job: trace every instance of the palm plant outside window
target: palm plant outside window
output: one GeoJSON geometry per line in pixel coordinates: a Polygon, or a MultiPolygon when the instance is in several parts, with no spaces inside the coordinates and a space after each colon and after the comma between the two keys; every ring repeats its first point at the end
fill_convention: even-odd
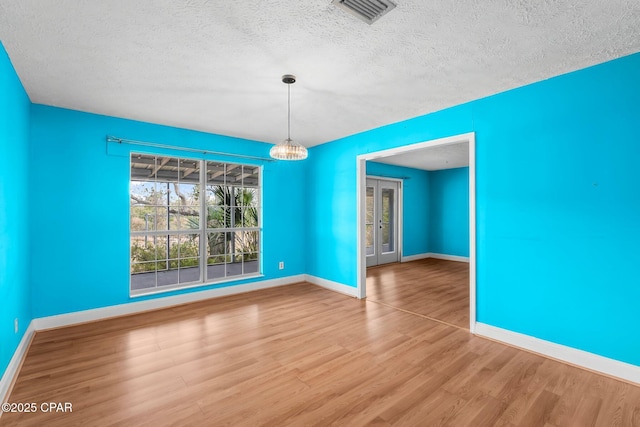
{"type": "Polygon", "coordinates": [[[132,294],[229,280],[258,275],[260,270],[260,166],[248,165],[134,153],[131,157],[130,212],[131,257],[130,261],[131,289],[132,294]]]}

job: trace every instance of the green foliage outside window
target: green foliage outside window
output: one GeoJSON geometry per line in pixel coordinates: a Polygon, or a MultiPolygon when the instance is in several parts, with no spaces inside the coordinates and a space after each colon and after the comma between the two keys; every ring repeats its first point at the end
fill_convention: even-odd
{"type": "MultiPolygon", "coordinates": [[[[228,229],[258,227],[257,189],[216,185],[211,185],[207,187],[209,195],[207,207],[206,228],[211,229],[228,229]]],[[[169,210],[169,223],[164,215],[154,216],[154,205],[159,204],[166,199],[166,191],[147,190],[144,194],[132,200],[131,218],[132,230],[153,230],[155,220],[157,229],[168,229],[167,234],[180,230],[199,228],[199,212],[190,206],[197,206],[200,195],[199,186],[193,186],[192,192],[183,199],[183,207],[176,207],[177,212],[169,210]],[[179,223],[175,222],[178,216],[183,220],[179,223]]],[[[155,245],[151,236],[145,241],[134,241],[131,246],[132,273],[199,266],[199,250],[197,238],[169,244],[169,251],[167,255],[167,238],[157,235],[155,245]]],[[[257,260],[259,250],[258,231],[207,232],[208,264],[226,263],[257,260]]]]}

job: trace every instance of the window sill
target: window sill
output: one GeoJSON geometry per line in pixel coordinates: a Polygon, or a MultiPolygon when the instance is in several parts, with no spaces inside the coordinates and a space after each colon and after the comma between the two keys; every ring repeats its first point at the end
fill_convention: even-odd
{"type": "Polygon", "coordinates": [[[253,279],[263,277],[265,276],[261,273],[257,273],[252,275],[247,275],[239,277],[203,283],[196,283],[181,285],[169,285],[157,288],[145,289],[133,291],[130,291],[129,298],[134,298],[176,291],[197,288],[201,288],[216,285],[243,281],[247,279],[253,279]]]}

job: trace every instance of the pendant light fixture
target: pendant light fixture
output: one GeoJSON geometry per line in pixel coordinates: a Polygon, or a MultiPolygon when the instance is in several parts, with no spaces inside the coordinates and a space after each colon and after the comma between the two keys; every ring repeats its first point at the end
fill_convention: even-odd
{"type": "Polygon", "coordinates": [[[290,94],[291,84],[295,83],[297,77],[288,74],[282,76],[282,82],[288,85],[288,134],[287,139],[280,143],[273,146],[270,150],[270,156],[275,159],[282,160],[303,160],[307,158],[308,154],[307,149],[303,146],[294,142],[291,138],[290,131],[291,114],[290,113],[291,108],[290,105],[290,94]]]}

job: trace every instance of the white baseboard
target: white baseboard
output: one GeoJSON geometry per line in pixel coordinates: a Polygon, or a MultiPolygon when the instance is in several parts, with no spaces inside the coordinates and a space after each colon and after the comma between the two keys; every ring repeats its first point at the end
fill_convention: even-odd
{"type": "Polygon", "coordinates": [[[6,369],[0,380],[0,403],[6,402],[9,396],[14,380],[17,376],[27,351],[35,334],[35,328],[32,320],[27,328],[6,369]]]}
{"type": "Polygon", "coordinates": [[[0,403],[5,402],[8,397],[12,385],[36,331],[51,329],[142,312],[163,308],[219,297],[237,294],[286,285],[303,282],[307,279],[307,275],[301,274],[277,279],[259,281],[245,284],[164,297],[118,305],[33,319],[30,323],[25,333],[0,381],[0,403]]]}
{"type": "Polygon", "coordinates": [[[429,253],[429,257],[439,259],[453,261],[470,263],[470,258],[468,257],[452,255],[435,253],[429,253]]]}
{"type": "Polygon", "coordinates": [[[164,297],[112,306],[33,319],[32,323],[36,331],[56,328],[110,318],[163,308],[219,297],[243,293],[301,282],[305,281],[305,274],[260,281],[244,284],[164,297]]]}
{"type": "Polygon", "coordinates": [[[419,254],[407,256],[402,256],[401,258],[401,262],[408,262],[423,259],[430,258],[430,253],[421,253],[423,254],[419,254]]]}
{"type": "Polygon", "coordinates": [[[332,281],[307,274],[305,277],[305,281],[327,289],[347,295],[352,297],[357,298],[357,288],[346,285],[338,282],[332,281]]]}
{"type": "Polygon", "coordinates": [[[562,361],[632,383],[640,386],[640,366],[630,364],[559,344],[482,323],[476,323],[475,330],[476,335],[485,337],[562,361]]]}
{"type": "Polygon", "coordinates": [[[401,262],[408,262],[417,260],[421,259],[432,258],[447,260],[461,262],[465,262],[470,263],[470,258],[468,257],[452,255],[435,253],[428,252],[430,253],[425,253],[408,256],[404,256],[401,258],[401,262]]]}

